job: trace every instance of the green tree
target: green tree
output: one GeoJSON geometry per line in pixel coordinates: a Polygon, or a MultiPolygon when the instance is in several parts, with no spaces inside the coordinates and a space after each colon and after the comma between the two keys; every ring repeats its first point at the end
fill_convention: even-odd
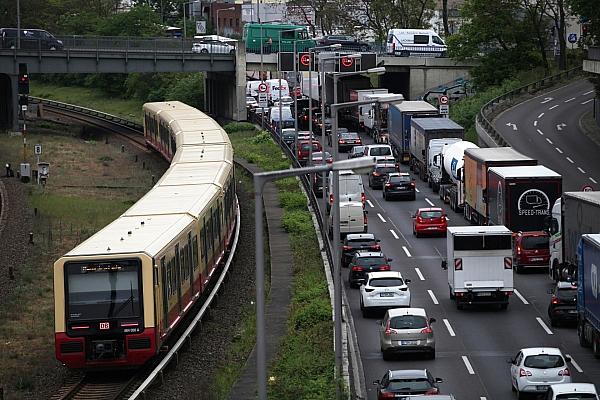
{"type": "Polygon", "coordinates": [[[159,16],[147,5],[132,7],[131,11],[113,14],[108,18],[102,20],[98,27],[97,32],[99,35],[110,36],[160,36],[163,31],[163,27],[161,26],[159,16]]]}
{"type": "Polygon", "coordinates": [[[199,73],[184,74],[174,85],[169,87],[165,97],[165,101],[172,100],[177,100],[199,109],[203,109],[204,103],[204,74],[199,73]]]}

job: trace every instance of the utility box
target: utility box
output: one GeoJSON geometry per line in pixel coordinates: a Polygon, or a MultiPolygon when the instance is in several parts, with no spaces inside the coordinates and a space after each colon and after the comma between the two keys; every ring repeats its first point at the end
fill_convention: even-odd
{"type": "Polygon", "coordinates": [[[21,162],[19,172],[20,170],[20,178],[22,182],[26,183],[30,181],[31,177],[31,167],[29,163],[22,163],[21,162]]]}
{"type": "Polygon", "coordinates": [[[50,164],[46,162],[38,162],[38,184],[40,183],[45,184],[47,179],[49,176],[49,168],[50,164]]]}

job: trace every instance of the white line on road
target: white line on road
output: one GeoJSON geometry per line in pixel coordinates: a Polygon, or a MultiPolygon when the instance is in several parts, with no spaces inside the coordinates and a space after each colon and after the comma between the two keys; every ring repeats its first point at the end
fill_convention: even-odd
{"type": "Polygon", "coordinates": [[[528,305],[529,303],[521,294],[517,289],[514,289],[514,292],[519,299],[524,303],[522,304],[528,305]]]}
{"type": "Polygon", "coordinates": [[[537,126],[538,122],[536,119],[533,123],[534,127],[537,126]]]}
{"type": "Polygon", "coordinates": [[[573,100],[575,100],[575,97],[573,97],[571,98],[566,100],[563,102],[567,103],[573,100]]]}
{"type": "Polygon", "coordinates": [[[584,93],[583,94],[583,95],[587,95],[595,92],[593,91],[595,90],[591,90],[589,91],[588,91],[584,93]]]}
{"type": "Polygon", "coordinates": [[[567,161],[569,161],[572,165],[574,162],[570,157],[566,157],[567,161]]]}
{"type": "Polygon", "coordinates": [[[374,207],[373,203],[369,200],[366,200],[368,204],[371,208],[375,208],[374,207]]]}
{"type": "Polygon", "coordinates": [[[469,374],[474,375],[475,373],[475,372],[467,356],[462,356],[462,359],[469,373],[469,374]]]}
{"type": "Polygon", "coordinates": [[[404,251],[407,256],[408,257],[412,257],[412,256],[407,247],[406,246],[402,246],[402,247],[404,251]]]}
{"type": "Polygon", "coordinates": [[[583,174],[584,174],[587,172],[584,170],[580,167],[576,168],[583,174]]]}
{"type": "Polygon", "coordinates": [[[429,294],[434,304],[438,305],[439,303],[437,299],[432,290],[427,290],[427,291],[429,294]]]}
{"type": "Polygon", "coordinates": [[[546,138],[546,140],[549,144],[553,144],[554,143],[550,140],[552,139],[546,138]]]}
{"type": "Polygon", "coordinates": [[[386,221],[383,216],[379,213],[377,214],[380,219],[383,223],[386,223],[386,221]]]}
{"type": "Polygon", "coordinates": [[[427,198],[425,198],[425,200],[430,206],[434,207],[435,205],[432,201],[427,198]]]}
{"type": "Polygon", "coordinates": [[[559,106],[557,105],[559,104],[555,105],[551,107],[549,107],[549,110],[551,110],[559,106]]]}
{"type": "Polygon", "coordinates": [[[549,335],[553,335],[553,333],[548,327],[542,319],[541,317],[536,317],[536,319],[538,322],[542,327],[549,335]]]}
{"type": "Polygon", "coordinates": [[[420,280],[423,281],[425,280],[425,278],[422,273],[418,267],[415,267],[415,270],[420,280]]]}
{"type": "Polygon", "coordinates": [[[543,111],[542,113],[538,115],[538,119],[542,117],[544,115],[543,111]]]}
{"type": "Polygon", "coordinates": [[[399,237],[393,229],[390,229],[391,234],[393,235],[395,239],[399,239],[399,237]]]}
{"type": "Polygon", "coordinates": [[[539,129],[537,129],[537,131],[540,135],[544,135],[544,133],[539,129]]]}
{"type": "Polygon", "coordinates": [[[571,355],[567,354],[564,355],[567,356],[571,358],[571,363],[579,373],[583,373],[583,371],[581,367],[579,365],[574,359],[571,355]]]}
{"type": "Polygon", "coordinates": [[[590,177],[589,176],[589,180],[596,184],[597,184],[597,182],[594,178],[590,177]]]}
{"type": "Polygon", "coordinates": [[[594,98],[590,99],[589,99],[583,102],[580,103],[583,105],[584,105],[594,100],[592,99],[594,98]]]}
{"type": "Polygon", "coordinates": [[[561,154],[563,154],[563,152],[560,148],[556,147],[556,149],[555,147],[556,151],[560,153],[561,154]]]}
{"type": "Polygon", "coordinates": [[[417,192],[420,192],[418,188],[415,188],[416,193],[417,192]]]}
{"type": "Polygon", "coordinates": [[[483,396],[482,397],[481,395],[480,400],[487,400],[487,398],[483,396]]]}
{"type": "Polygon", "coordinates": [[[443,321],[447,328],[449,332],[450,336],[455,337],[453,336],[457,336],[456,335],[448,320],[447,319],[443,319],[443,321]]]}

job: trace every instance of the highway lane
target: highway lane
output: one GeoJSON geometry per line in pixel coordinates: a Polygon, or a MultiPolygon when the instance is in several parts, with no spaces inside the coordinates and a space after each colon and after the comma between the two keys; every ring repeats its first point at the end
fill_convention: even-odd
{"type": "Polygon", "coordinates": [[[495,122],[495,126],[509,144],[519,151],[536,159],[548,167],[563,175],[563,191],[578,191],[585,185],[590,185],[596,190],[600,189],[600,165],[597,161],[598,145],[581,132],[580,119],[584,113],[593,109],[593,85],[586,80],[580,80],[571,84],[543,94],[513,107],[500,114],[495,122]]]}
{"type": "MultiPolygon", "coordinates": [[[[453,393],[460,399],[494,399],[503,400],[513,398],[510,387],[508,358],[513,357],[520,348],[543,345],[560,347],[563,351],[572,355],[583,372],[571,365],[574,381],[600,382],[600,370],[588,349],[579,348],[574,328],[551,329],[546,314],[546,308],[550,297],[546,290],[552,286],[545,273],[515,275],[515,285],[528,305],[517,296],[513,296],[508,310],[484,309],[458,310],[449,298],[446,272],[440,269],[440,261],[446,250],[446,238],[415,238],[412,234],[412,223],[410,216],[418,207],[428,207],[432,203],[445,209],[450,219],[449,225],[463,225],[467,223],[462,216],[451,211],[425,183],[417,180],[418,193],[416,201],[383,201],[380,190],[369,190],[366,177],[364,181],[368,201],[366,208],[369,212],[369,230],[381,239],[382,248],[387,256],[393,258],[392,268],[402,272],[404,277],[411,279],[412,306],[425,308],[430,316],[438,320],[434,325],[437,356],[435,360],[425,360],[419,357],[406,357],[392,361],[383,361],[379,348],[377,318],[362,318],[359,307],[359,290],[350,288],[344,283],[355,322],[370,400],[376,398],[375,387],[370,385],[373,380],[378,379],[389,369],[429,368],[432,374],[445,380],[440,386],[443,393],[453,393]]],[[[346,281],[348,271],[344,268],[341,274],[346,281]]]]}

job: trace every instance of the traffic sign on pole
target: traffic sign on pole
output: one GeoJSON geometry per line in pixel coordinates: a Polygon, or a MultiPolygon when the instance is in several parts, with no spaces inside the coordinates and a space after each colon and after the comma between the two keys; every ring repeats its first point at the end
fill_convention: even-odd
{"type": "Polygon", "coordinates": [[[259,92],[258,97],[258,104],[260,108],[267,108],[268,106],[268,100],[267,93],[261,92],[259,92]]]}
{"type": "Polygon", "coordinates": [[[449,104],[449,99],[447,95],[440,95],[438,99],[440,105],[445,105],[449,104]]]}
{"type": "Polygon", "coordinates": [[[590,185],[585,185],[582,187],[582,191],[585,192],[590,192],[594,191],[593,187],[590,185]]]}
{"type": "Polygon", "coordinates": [[[439,107],[439,113],[442,115],[448,115],[449,113],[449,105],[445,104],[440,104],[439,107]]]}
{"type": "Polygon", "coordinates": [[[258,86],[258,91],[261,93],[266,93],[267,91],[267,85],[264,83],[260,83],[258,86]]]}

